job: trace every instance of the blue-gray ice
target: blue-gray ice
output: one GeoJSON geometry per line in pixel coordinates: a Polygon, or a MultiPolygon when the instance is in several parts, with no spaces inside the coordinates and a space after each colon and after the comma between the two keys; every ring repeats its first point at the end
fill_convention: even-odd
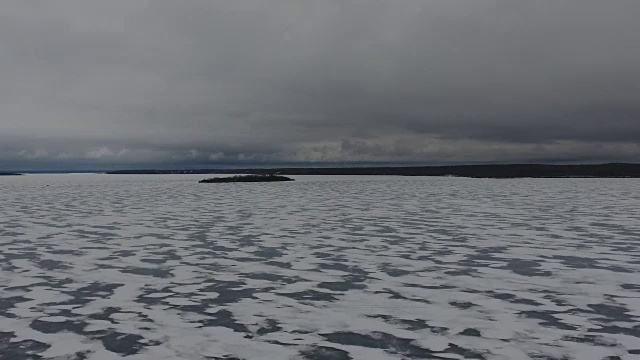
{"type": "Polygon", "coordinates": [[[451,178],[369,177],[298,177],[294,183],[229,184],[197,184],[201,176],[31,175],[0,179],[0,359],[317,359],[638,359],[640,353],[640,181],[631,179],[532,179],[494,180],[451,178]]]}

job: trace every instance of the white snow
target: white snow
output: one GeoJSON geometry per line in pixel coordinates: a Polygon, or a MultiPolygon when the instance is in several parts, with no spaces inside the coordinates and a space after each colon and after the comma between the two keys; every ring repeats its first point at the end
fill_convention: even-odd
{"type": "Polygon", "coordinates": [[[34,175],[0,178],[0,328],[11,337],[1,347],[54,360],[86,352],[88,359],[201,359],[218,356],[251,359],[303,359],[305,352],[321,351],[346,352],[353,359],[382,359],[423,358],[428,353],[442,358],[461,359],[452,345],[492,359],[527,359],[535,355],[572,359],[633,358],[640,347],[637,325],[640,321],[640,210],[639,179],[530,179],[492,180],[452,178],[301,176],[293,183],[249,184],[197,184],[203,176],[181,175],[145,176],[78,174],[74,175],[34,175]],[[30,349],[17,345],[30,339],[43,345],[30,349]]]}

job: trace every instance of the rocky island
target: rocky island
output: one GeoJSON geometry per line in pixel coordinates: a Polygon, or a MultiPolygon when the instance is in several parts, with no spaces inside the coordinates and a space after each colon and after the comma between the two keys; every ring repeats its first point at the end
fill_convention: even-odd
{"type": "Polygon", "coordinates": [[[228,177],[224,177],[210,178],[199,181],[199,183],[224,183],[247,182],[268,182],[291,181],[295,180],[284,176],[277,175],[261,174],[254,174],[252,175],[239,175],[228,177]]]}

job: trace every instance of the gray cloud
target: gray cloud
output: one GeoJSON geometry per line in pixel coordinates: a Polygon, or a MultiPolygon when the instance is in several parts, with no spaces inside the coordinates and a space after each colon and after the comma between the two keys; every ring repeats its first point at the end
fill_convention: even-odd
{"type": "Polygon", "coordinates": [[[512,2],[504,0],[456,1],[294,1],[120,0],[105,2],[80,0],[42,1],[11,0],[0,3],[0,168],[141,166],[145,165],[188,166],[243,163],[383,161],[436,163],[490,161],[640,161],[640,47],[638,43],[640,2],[633,0],[598,1],[586,0],[512,2]]]}

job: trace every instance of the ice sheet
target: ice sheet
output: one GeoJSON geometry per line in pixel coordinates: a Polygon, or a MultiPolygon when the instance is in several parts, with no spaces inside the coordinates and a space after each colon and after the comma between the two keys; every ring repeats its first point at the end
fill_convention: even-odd
{"type": "Polygon", "coordinates": [[[93,175],[34,175],[0,178],[0,359],[206,359],[219,358],[266,359],[632,359],[640,357],[640,181],[631,179],[527,179],[497,180],[450,178],[303,176],[291,183],[229,184],[197,184],[202,175],[93,175]]]}

